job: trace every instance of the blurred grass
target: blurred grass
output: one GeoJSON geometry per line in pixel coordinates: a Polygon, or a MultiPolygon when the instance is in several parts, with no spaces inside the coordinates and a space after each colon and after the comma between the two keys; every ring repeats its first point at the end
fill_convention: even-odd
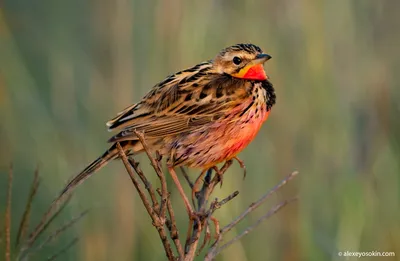
{"type": "MultiPolygon", "coordinates": [[[[30,175],[38,162],[42,162],[43,188],[32,211],[33,224],[70,176],[78,172],[106,148],[107,132],[104,123],[124,107],[139,100],[152,86],[169,74],[212,57],[222,48],[240,42],[253,42],[274,57],[265,67],[277,91],[277,103],[268,121],[256,139],[241,155],[248,167],[248,177],[242,182],[240,168],[236,165],[227,175],[222,190],[216,194],[221,197],[237,189],[241,192],[238,198],[220,210],[217,215],[222,224],[227,223],[245,207],[292,170],[297,169],[302,173],[297,183],[290,184],[274,202],[299,192],[301,201],[287,208],[220,256],[218,260],[338,260],[337,251],[393,251],[400,255],[400,104],[400,52],[399,17],[400,1],[355,0],[321,1],[266,0],[170,1],[105,1],[51,1],[4,0],[0,4],[0,201],[4,202],[7,167],[12,159],[15,167],[14,196],[13,217],[22,214],[31,179],[30,175]]],[[[65,260],[164,260],[161,244],[121,165],[117,162],[108,166],[78,189],[77,195],[65,215],[65,220],[87,207],[94,208],[85,219],[83,228],[73,232],[81,237],[79,247],[62,256],[65,260]]],[[[258,212],[237,229],[243,228],[257,218],[258,212]]],[[[175,206],[182,203],[177,193],[173,191],[175,206]]],[[[185,214],[182,206],[177,218],[184,222],[185,214]]],[[[150,166],[145,160],[142,166],[151,175],[150,166]]],[[[0,213],[4,213],[5,204],[0,204],[0,213]]]]}

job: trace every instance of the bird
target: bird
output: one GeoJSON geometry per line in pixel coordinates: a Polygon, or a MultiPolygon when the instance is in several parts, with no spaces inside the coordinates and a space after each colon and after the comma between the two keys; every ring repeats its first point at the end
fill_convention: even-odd
{"type": "Polygon", "coordinates": [[[154,86],[150,90],[139,102],[132,105],[119,112],[116,117],[106,123],[110,131],[119,131],[107,141],[113,144],[107,151],[72,179],[61,192],[58,198],[63,197],[113,159],[119,158],[118,142],[127,155],[134,155],[145,151],[135,132],[143,133],[149,148],[153,152],[157,152],[166,159],[167,168],[182,197],[188,214],[192,216],[194,212],[187,198],[174,169],[181,166],[200,169],[204,172],[220,163],[233,159],[253,140],[263,124],[267,119],[276,100],[275,90],[266,73],[263,64],[272,57],[253,44],[248,43],[233,45],[223,49],[212,59],[170,75],[154,86]]]}

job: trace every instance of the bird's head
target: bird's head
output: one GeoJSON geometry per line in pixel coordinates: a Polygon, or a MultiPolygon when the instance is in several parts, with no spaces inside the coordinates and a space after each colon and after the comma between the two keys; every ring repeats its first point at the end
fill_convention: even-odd
{"type": "Polygon", "coordinates": [[[236,44],[238,45],[231,46],[224,49],[217,55],[213,61],[213,65],[217,72],[223,74],[228,74],[234,77],[239,78],[251,80],[264,80],[268,79],[263,67],[263,63],[270,59],[272,57],[269,55],[264,53],[258,46],[251,44],[236,44]]]}

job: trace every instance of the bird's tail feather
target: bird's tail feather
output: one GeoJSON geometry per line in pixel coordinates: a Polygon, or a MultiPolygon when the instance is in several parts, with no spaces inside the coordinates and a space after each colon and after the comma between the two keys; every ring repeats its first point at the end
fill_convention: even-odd
{"type": "MultiPolygon", "coordinates": [[[[62,198],[68,194],[79,185],[81,184],[88,178],[93,174],[104,166],[110,161],[118,157],[118,149],[116,143],[108,149],[105,153],[94,161],[81,172],[77,175],[73,177],[71,181],[67,184],[60,194],[57,200],[62,198]]],[[[132,148],[133,143],[137,143],[137,141],[124,141],[119,143],[125,152],[128,149],[132,148]]]]}

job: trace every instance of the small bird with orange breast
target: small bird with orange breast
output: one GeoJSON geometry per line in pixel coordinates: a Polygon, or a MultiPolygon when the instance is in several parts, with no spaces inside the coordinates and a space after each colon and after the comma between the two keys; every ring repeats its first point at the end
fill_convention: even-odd
{"type": "Polygon", "coordinates": [[[65,196],[92,174],[113,159],[118,158],[118,150],[116,145],[118,142],[127,154],[135,154],[143,152],[144,148],[135,134],[135,130],[144,134],[149,147],[153,152],[157,151],[165,158],[170,173],[184,201],[186,209],[191,217],[194,213],[176,174],[174,168],[180,166],[199,168],[204,171],[219,163],[233,159],[254,139],[264,121],[268,118],[271,109],[275,102],[275,92],[263,68],[263,63],[270,59],[270,55],[264,53],[259,47],[252,44],[238,44],[224,49],[212,60],[207,61],[171,75],[161,82],[155,85],[141,101],[123,110],[113,119],[106,123],[110,130],[119,130],[118,134],[109,139],[113,145],[101,156],[70,181],[58,198],[65,196]]]}

